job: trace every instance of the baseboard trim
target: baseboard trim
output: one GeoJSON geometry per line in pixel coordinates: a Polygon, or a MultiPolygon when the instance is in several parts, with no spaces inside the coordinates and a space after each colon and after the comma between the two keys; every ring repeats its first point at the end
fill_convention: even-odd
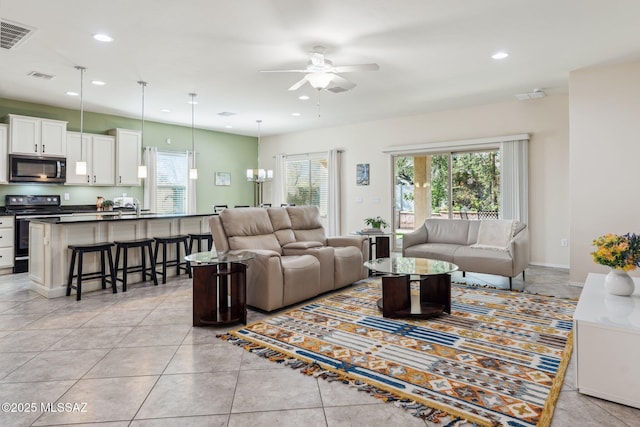
{"type": "Polygon", "coordinates": [[[567,269],[567,270],[571,269],[569,265],[564,265],[548,263],[532,262],[528,263],[531,265],[544,267],[555,268],[567,269]]]}

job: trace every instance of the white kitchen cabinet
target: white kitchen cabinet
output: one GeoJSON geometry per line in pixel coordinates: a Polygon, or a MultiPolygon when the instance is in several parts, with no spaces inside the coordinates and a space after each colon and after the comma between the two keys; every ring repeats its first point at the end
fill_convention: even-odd
{"type": "Polygon", "coordinates": [[[9,114],[9,152],[12,154],[19,154],[39,156],[66,157],[66,142],[67,122],[55,120],[9,114]]]}
{"type": "Polygon", "coordinates": [[[116,148],[116,185],[129,186],[140,186],[140,180],[138,177],[138,167],[141,161],[142,135],[140,131],[118,128],[108,131],[109,134],[115,136],[116,148]]]}
{"type": "Polygon", "coordinates": [[[0,274],[7,274],[13,271],[6,269],[12,269],[14,265],[14,242],[15,222],[13,216],[4,215],[0,217],[0,274]]]}
{"type": "Polygon", "coordinates": [[[115,137],[108,135],[89,134],[84,133],[80,142],[80,132],[67,132],[67,184],[90,185],[98,185],[113,186],[115,183],[115,137]],[[81,154],[87,164],[87,175],[75,175],[75,163],[81,159],[81,154]]]}
{"type": "Polygon", "coordinates": [[[4,184],[8,183],[8,163],[7,159],[8,151],[8,126],[4,124],[0,124],[0,183],[4,184]]]}
{"type": "Polygon", "coordinates": [[[590,273],[587,278],[574,315],[574,349],[577,369],[576,384],[579,392],[637,408],[640,408],[640,370],[637,363],[640,358],[640,279],[634,279],[635,291],[633,295],[624,297],[609,294],[604,291],[604,281],[605,275],[590,273]]]}

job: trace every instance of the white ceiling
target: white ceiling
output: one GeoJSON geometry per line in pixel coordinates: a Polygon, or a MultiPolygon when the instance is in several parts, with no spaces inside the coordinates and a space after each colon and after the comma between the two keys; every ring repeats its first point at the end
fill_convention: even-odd
{"type": "Polygon", "coordinates": [[[194,119],[197,127],[247,135],[257,135],[256,119],[262,120],[261,135],[272,135],[515,99],[513,95],[542,87],[549,95],[567,92],[570,70],[640,58],[640,0],[173,0],[0,0],[0,18],[37,28],[31,37],[13,50],[0,49],[0,97],[79,110],[79,98],[65,95],[67,91],[80,89],[80,75],[74,65],[87,67],[84,89],[86,111],[140,118],[142,92],[137,80],[147,80],[145,119],[191,126],[190,92],[198,93],[194,119]],[[326,56],[336,65],[378,62],[381,70],[342,74],[358,86],[345,93],[320,92],[320,118],[316,107],[317,93],[307,85],[294,93],[286,90],[303,75],[283,73],[259,73],[263,69],[305,67],[310,49],[317,45],[327,46],[326,56]],[[109,44],[94,41],[93,33],[106,32],[116,39],[109,44]],[[32,70],[56,76],[48,81],[27,76],[32,70]],[[499,61],[490,58],[498,49],[510,52],[509,58],[499,61]],[[87,82],[96,78],[108,84],[100,88],[87,82]],[[226,119],[217,114],[231,111],[237,114],[226,119]],[[298,101],[300,94],[308,94],[312,100],[298,101]],[[161,108],[170,108],[172,113],[161,113],[161,108]]]}

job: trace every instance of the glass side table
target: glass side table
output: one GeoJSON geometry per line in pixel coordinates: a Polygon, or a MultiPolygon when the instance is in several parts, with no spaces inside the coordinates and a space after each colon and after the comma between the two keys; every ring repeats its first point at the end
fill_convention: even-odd
{"type": "Polygon", "coordinates": [[[222,252],[208,251],[195,253],[185,257],[193,269],[193,326],[222,325],[240,322],[246,325],[247,319],[246,290],[246,262],[256,257],[253,253],[241,251],[228,251],[222,252]]]}

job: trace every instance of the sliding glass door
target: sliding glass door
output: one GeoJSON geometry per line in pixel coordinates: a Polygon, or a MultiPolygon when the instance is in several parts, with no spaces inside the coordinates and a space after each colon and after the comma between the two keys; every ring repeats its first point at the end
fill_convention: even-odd
{"type": "Polygon", "coordinates": [[[424,223],[425,219],[432,217],[467,219],[498,218],[500,202],[500,151],[495,149],[480,151],[454,152],[438,154],[403,156],[394,156],[394,213],[395,249],[401,249],[403,234],[413,230],[424,223]]]}

